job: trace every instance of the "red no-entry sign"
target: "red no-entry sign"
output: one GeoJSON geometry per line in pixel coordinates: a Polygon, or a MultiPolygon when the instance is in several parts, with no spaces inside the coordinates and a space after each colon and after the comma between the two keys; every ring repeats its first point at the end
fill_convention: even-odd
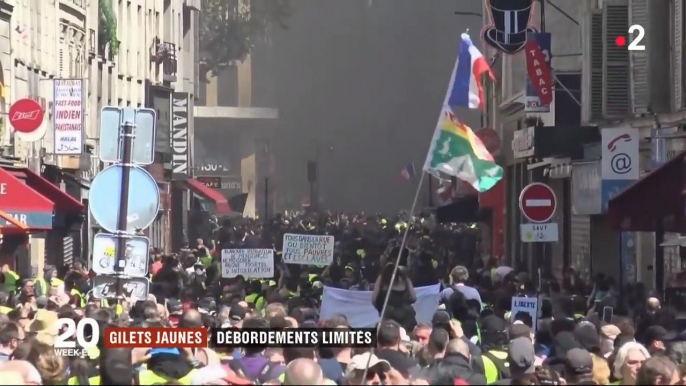
{"type": "Polygon", "coordinates": [[[556,197],[553,191],[548,185],[541,183],[531,183],[524,188],[521,193],[519,199],[519,206],[522,213],[526,218],[533,222],[538,223],[548,222],[552,217],[556,209],[556,197]]]}

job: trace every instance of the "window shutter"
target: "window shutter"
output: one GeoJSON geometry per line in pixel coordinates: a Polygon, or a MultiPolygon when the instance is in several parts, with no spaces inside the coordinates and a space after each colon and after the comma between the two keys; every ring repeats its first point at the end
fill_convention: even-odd
{"type": "Polygon", "coordinates": [[[626,47],[618,47],[615,43],[616,36],[626,36],[628,32],[628,6],[625,0],[608,0],[604,1],[603,39],[604,43],[603,52],[603,118],[625,118],[629,110],[629,52],[626,47]]]}
{"type": "Polygon", "coordinates": [[[683,0],[673,0],[673,6],[674,8],[672,13],[674,16],[673,23],[674,25],[672,29],[673,33],[672,54],[672,61],[673,65],[672,69],[673,75],[673,81],[672,98],[674,111],[682,110],[683,104],[683,51],[683,0]]]}
{"type": "MultiPolygon", "coordinates": [[[[631,73],[631,104],[634,114],[638,114],[647,113],[649,102],[648,61],[649,45],[647,45],[645,51],[633,51],[629,52],[631,73]]],[[[629,15],[630,25],[636,25],[649,26],[648,0],[630,0],[629,15]]],[[[633,36],[629,36],[630,42],[633,36]]]]}
{"type": "Polygon", "coordinates": [[[591,60],[590,89],[590,115],[591,121],[600,120],[603,115],[603,15],[601,10],[594,10],[591,16],[591,36],[590,40],[591,44],[590,54],[591,60]]]}

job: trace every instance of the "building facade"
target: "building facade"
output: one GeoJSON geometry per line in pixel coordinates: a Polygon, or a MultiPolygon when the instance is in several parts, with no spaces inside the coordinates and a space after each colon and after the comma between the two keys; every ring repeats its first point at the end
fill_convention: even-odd
{"type": "Polygon", "coordinates": [[[657,2],[642,0],[588,0],[583,2],[586,9],[585,26],[583,36],[584,48],[583,120],[602,128],[632,128],[638,130],[640,143],[637,163],[642,177],[611,197],[603,197],[600,216],[592,216],[592,267],[599,270],[614,271],[623,283],[640,281],[651,287],[661,289],[678,284],[678,274],[683,271],[681,255],[685,250],[679,246],[678,237],[685,229],[681,226],[683,213],[681,164],[686,150],[685,124],[683,51],[684,43],[684,13],[683,0],[657,2]],[[627,43],[637,49],[631,50],[615,45],[614,38],[619,34],[628,36],[627,43]],[[603,260],[610,251],[615,252],[613,260],[603,260]],[[595,243],[596,235],[604,235],[600,243],[595,243]],[[644,213],[643,217],[637,217],[637,209],[644,213]],[[594,244],[599,244],[598,253],[593,250],[594,244]]]}
{"type": "MultiPolygon", "coordinates": [[[[105,0],[101,1],[57,0],[48,3],[28,0],[13,0],[0,3],[0,77],[1,88],[0,111],[7,112],[16,101],[26,98],[37,100],[44,112],[43,124],[45,133],[41,140],[29,141],[14,132],[7,116],[3,115],[0,130],[1,163],[11,177],[24,184],[54,204],[52,223],[37,227],[28,224],[27,232],[13,232],[6,228],[4,233],[17,234],[17,240],[28,239],[28,246],[22,250],[22,241],[8,242],[5,236],[0,255],[5,263],[12,264],[24,274],[41,272],[43,264],[62,266],[77,258],[88,259],[90,243],[98,228],[87,212],[90,180],[105,166],[98,157],[100,111],[104,106],[152,107],[150,94],[155,86],[186,96],[188,113],[185,140],[187,153],[192,152],[193,104],[197,82],[197,25],[199,0],[172,1],[168,0],[143,1],[105,0]],[[71,102],[80,106],[80,124],[75,124],[74,146],[65,146],[59,111],[62,101],[81,94],[71,102]],[[17,258],[23,252],[26,259],[17,258]]],[[[157,135],[168,142],[158,141],[156,163],[148,167],[160,187],[161,210],[158,218],[148,232],[154,246],[170,250],[170,223],[174,217],[185,218],[183,188],[179,194],[182,208],[172,213],[171,155],[171,98],[167,108],[158,108],[160,126],[157,135]]],[[[16,218],[31,207],[8,213],[16,218]]]]}
{"type": "MultiPolygon", "coordinates": [[[[483,44],[483,52],[491,62],[497,81],[486,88],[487,110],[484,114],[485,126],[494,128],[498,132],[502,145],[496,160],[504,167],[505,173],[503,180],[505,196],[498,211],[504,211],[504,262],[514,267],[534,272],[540,267],[545,273],[560,276],[564,267],[584,265],[573,263],[575,257],[582,258],[585,252],[573,249],[576,244],[584,244],[583,240],[578,239],[574,217],[570,215],[570,164],[572,159],[582,155],[582,143],[590,137],[598,136],[592,128],[580,128],[580,88],[582,64],[581,39],[581,22],[583,15],[583,8],[579,2],[571,0],[555,1],[555,8],[548,3],[543,8],[535,1],[529,26],[539,31],[551,34],[551,63],[554,85],[553,100],[547,112],[531,112],[527,105],[527,64],[525,49],[513,54],[507,54],[487,45],[483,44]],[[557,199],[557,206],[551,222],[558,223],[559,241],[552,243],[523,243],[520,236],[520,225],[527,222],[519,208],[519,197],[523,188],[531,182],[542,182],[548,184],[553,190],[557,199]]],[[[483,11],[485,25],[493,24],[487,3],[483,11]]]]}

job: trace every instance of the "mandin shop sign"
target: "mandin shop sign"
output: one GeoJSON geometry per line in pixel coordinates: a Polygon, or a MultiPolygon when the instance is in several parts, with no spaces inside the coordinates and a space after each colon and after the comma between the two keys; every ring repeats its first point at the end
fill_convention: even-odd
{"type": "Polygon", "coordinates": [[[189,93],[178,93],[176,92],[172,94],[172,136],[171,140],[172,154],[172,180],[186,180],[189,176],[189,112],[189,93]]]}

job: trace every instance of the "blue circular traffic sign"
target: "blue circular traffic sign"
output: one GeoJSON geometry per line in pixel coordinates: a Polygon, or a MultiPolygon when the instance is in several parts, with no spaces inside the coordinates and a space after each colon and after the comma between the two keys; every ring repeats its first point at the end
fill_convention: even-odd
{"type": "MultiPolygon", "coordinates": [[[[97,223],[106,230],[113,233],[117,231],[118,218],[121,201],[121,180],[123,168],[121,165],[112,165],[100,172],[92,181],[89,193],[89,211],[97,223]]],[[[140,167],[132,166],[130,170],[130,177],[127,220],[127,227],[126,232],[131,233],[147,228],[155,219],[158,213],[160,205],[159,190],[157,183],[149,173],[140,167]]]]}

